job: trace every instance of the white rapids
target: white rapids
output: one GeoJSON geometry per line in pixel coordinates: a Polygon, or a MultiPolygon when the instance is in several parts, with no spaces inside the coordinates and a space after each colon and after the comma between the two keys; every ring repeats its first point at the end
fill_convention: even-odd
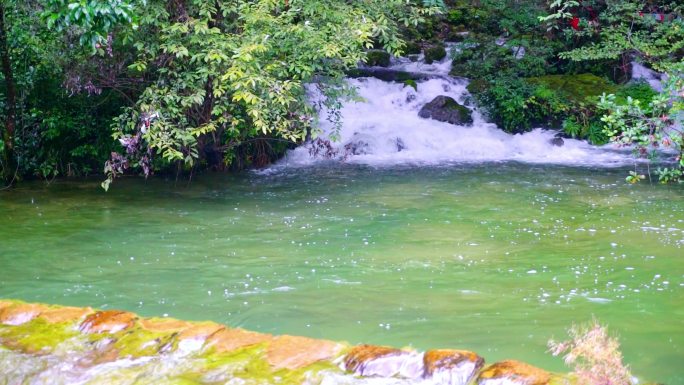
{"type": "MultiPolygon", "coordinates": [[[[409,62],[405,59],[393,58],[391,69],[429,75],[429,80],[417,81],[417,90],[401,82],[389,82],[373,78],[348,79],[349,83],[356,88],[363,101],[359,102],[349,101],[342,104],[342,124],[338,140],[331,143],[335,153],[331,158],[337,161],[375,166],[410,165],[437,165],[455,163],[514,161],[534,163],[599,166],[603,167],[620,166],[634,162],[628,151],[619,151],[611,145],[601,147],[593,146],[584,141],[565,139],[563,146],[554,146],[551,142],[557,132],[537,128],[528,133],[515,135],[505,133],[494,124],[488,123],[478,109],[473,107],[473,102],[467,89],[468,79],[448,77],[451,66],[449,55],[444,61],[430,65],[420,62],[409,62]],[[427,103],[439,95],[449,96],[473,110],[473,126],[459,126],[419,117],[418,112],[427,103]]],[[[321,156],[313,157],[310,153],[310,145],[305,145],[291,151],[270,170],[275,170],[295,166],[304,166],[331,159],[321,156]]],[[[326,112],[322,110],[320,121],[322,131],[317,137],[327,140],[334,132],[334,126],[326,120],[326,112]]]]}

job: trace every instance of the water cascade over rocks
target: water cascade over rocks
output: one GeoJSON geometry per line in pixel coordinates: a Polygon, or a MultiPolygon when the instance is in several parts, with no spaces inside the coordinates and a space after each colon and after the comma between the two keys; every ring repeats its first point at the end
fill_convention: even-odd
{"type": "Polygon", "coordinates": [[[234,328],[210,322],[188,322],[167,318],[143,318],[133,313],[115,310],[97,311],[91,308],[64,307],[0,300],[0,383],[19,384],[156,384],[160,383],[227,384],[288,384],[413,385],[548,385],[556,381],[565,381],[568,377],[553,374],[518,361],[502,361],[486,366],[483,358],[470,351],[441,349],[424,352],[371,345],[350,346],[344,343],[294,336],[276,336],[234,328]]]}
{"type": "MultiPolygon", "coordinates": [[[[448,76],[451,66],[450,54],[440,62],[425,65],[422,55],[415,60],[404,58],[392,58],[390,67],[362,67],[356,77],[347,81],[358,89],[362,102],[344,102],[342,110],[342,126],[337,135],[333,124],[326,120],[326,111],[322,111],[320,120],[323,132],[319,134],[319,140],[291,151],[274,169],[291,166],[302,166],[328,159],[379,166],[404,165],[428,165],[475,162],[510,161],[578,165],[620,166],[633,161],[628,152],[615,149],[612,145],[597,147],[580,140],[565,140],[560,147],[554,131],[537,128],[525,134],[513,135],[500,130],[495,124],[488,123],[466,89],[469,80],[448,76]],[[434,115],[423,112],[427,105],[436,100],[453,100],[471,111],[460,123],[451,119],[436,119],[434,115]],[[339,140],[331,142],[327,151],[314,148],[332,136],[338,136],[339,140]]],[[[448,50],[459,49],[455,44],[447,45],[448,50]]],[[[314,100],[319,96],[312,92],[310,97],[314,100]]]]}

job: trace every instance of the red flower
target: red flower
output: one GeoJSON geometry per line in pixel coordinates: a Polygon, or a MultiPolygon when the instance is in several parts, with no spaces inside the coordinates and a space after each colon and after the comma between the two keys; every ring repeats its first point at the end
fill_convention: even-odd
{"type": "Polygon", "coordinates": [[[580,20],[578,16],[577,18],[576,16],[572,18],[570,23],[572,28],[576,30],[579,30],[579,24],[580,20]]]}

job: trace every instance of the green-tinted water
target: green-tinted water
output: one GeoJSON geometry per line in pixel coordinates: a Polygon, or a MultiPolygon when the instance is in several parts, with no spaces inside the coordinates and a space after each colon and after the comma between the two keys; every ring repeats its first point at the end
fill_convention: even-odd
{"type": "Polygon", "coordinates": [[[86,183],[24,184],[14,191],[0,193],[0,297],[64,304],[127,309],[146,315],[164,315],[194,320],[207,319],[260,331],[421,348],[452,347],[476,350],[490,361],[514,357],[551,370],[564,370],[562,361],[545,353],[546,341],[552,336],[563,337],[566,326],[596,317],[621,337],[626,359],[639,377],[669,384],[684,384],[684,187],[625,185],[625,171],[493,164],[481,166],[376,170],[356,167],[303,169],[278,175],[203,176],[189,186],[156,180],[118,180],[108,194],[100,190],[96,181],[86,183]]]}

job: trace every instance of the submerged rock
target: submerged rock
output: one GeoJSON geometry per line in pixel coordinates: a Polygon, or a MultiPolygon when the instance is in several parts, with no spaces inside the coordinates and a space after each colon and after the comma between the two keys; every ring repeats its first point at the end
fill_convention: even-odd
{"type": "Polygon", "coordinates": [[[507,360],[493,364],[480,373],[477,380],[478,385],[496,385],[500,384],[515,385],[548,385],[552,378],[551,373],[522,362],[511,360],[507,360]]]}
{"type": "Polygon", "coordinates": [[[472,114],[468,108],[461,105],[452,98],[447,96],[442,95],[435,98],[423,107],[419,112],[419,117],[432,119],[457,125],[472,125],[473,121],[472,114]]]}
{"type": "Polygon", "coordinates": [[[554,138],[550,140],[550,142],[553,146],[562,147],[564,144],[564,139],[560,137],[554,137],[554,138]]]}

